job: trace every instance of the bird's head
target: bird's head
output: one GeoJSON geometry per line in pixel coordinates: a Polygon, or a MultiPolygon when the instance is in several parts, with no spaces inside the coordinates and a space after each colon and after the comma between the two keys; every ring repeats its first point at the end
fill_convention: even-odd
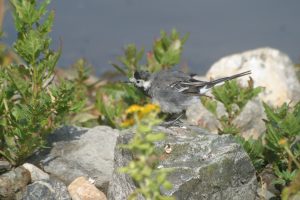
{"type": "Polygon", "coordinates": [[[143,89],[145,91],[149,89],[151,85],[150,77],[150,73],[145,71],[135,71],[133,75],[129,80],[132,84],[133,83],[136,87],[143,89]]]}

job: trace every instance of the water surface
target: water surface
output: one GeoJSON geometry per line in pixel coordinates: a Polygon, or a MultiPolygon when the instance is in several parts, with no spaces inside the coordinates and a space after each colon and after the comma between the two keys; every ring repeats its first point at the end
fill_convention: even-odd
{"type": "MultiPolygon", "coordinates": [[[[146,50],[150,50],[153,39],[157,38],[161,29],[168,31],[175,27],[182,33],[190,33],[190,37],[185,46],[182,63],[188,64],[193,72],[203,73],[218,59],[229,54],[266,46],[277,48],[286,53],[296,62],[300,62],[300,1],[296,0],[253,0],[249,1],[231,0],[222,1],[212,0],[125,0],[52,0],[51,7],[56,11],[56,18],[52,34],[54,44],[59,44],[59,38],[63,39],[63,53],[59,62],[59,66],[68,66],[80,57],[84,57],[95,66],[97,75],[112,68],[107,62],[114,60],[116,56],[122,54],[122,47],[129,43],[135,43],[140,47],[144,46],[146,50]]],[[[16,34],[14,30],[12,19],[10,13],[6,16],[4,29],[7,34],[5,41],[10,44],[15,40],[16,34]]]]}

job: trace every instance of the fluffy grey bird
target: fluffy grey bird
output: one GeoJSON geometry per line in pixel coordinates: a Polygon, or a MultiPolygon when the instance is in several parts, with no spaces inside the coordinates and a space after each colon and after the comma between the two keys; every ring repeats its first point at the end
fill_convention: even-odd
{"type": "Polygon", "coordinates": [[[199,101],[199,96],[203,96],[209,90],[215,86],[222,84],[226,81],[230,80],[247,75],[252,73],[249,71],[218,79],[211,81],[202,81],[197,79],[197,75],[193,74],[188,74],[178,71],[164,70],[159,72],[151,74],[147,72],[143,71],[135,72],[132,78],[129,79],[129,81],[139,88],[143,90],[147,95],[151,97],[153,103],[160,105],[161,109],[164,113],[168,113],[172,114],[181,113],[186,110],[188,106],[198,101],[199,101]]]}

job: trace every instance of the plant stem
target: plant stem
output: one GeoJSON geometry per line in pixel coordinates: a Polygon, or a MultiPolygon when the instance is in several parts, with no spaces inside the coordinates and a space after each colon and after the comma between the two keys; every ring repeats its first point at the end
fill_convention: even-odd
{"type": "Polygon", "coordinates": [[[295,157],[288,147],[285,145],[284,148],[294,162],[298,168],[299,170],[300,168],[300,164],[295,157]]]}

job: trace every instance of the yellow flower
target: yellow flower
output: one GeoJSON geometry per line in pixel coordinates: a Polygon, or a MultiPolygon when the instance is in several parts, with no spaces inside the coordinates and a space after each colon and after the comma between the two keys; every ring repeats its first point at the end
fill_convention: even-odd
{"type": "Polygon", "coordinates": [[[135,122],[133,118],[130,118],[125,120],[121,123],[121,127],[126,128],[130,126],[134,125],[135,122]]]}
{"type": "Polygon", "coordinates": [[[134,104],[132,105],[128,108],[126,109],[125,113],[128,114],[137,112],[141,111],[142,107],[138,105],[134,104]]]}
{"type": "Polygon", "coordinates": [[[278,143],[278,144],[283,146],[287,144],[287,139],[285,138],[283,138],[279,140],[278,143]]]}
{"type": "Polygon", "coordinates": [[[155,111],[156,111],[156,112],[160,110],[158,105],[152,104],[147,104],[143,106],[138,105],[134,104],[130,106],[125,112],[127,114],[140,112],[144,114],[151,113],[149,112],[155,111]]]}
{"type": "Polygon", "coordinates": [[[127,127],[131,126],[135,124],[135,119],[133,115],[132,114],[136,113],[139,121],[148,115],[150,114],[148,113],[155,112],[159,112],[160,110],[159,106],[154,104],[147,104],[143,106],[138,105],[134,104],[135,105],[132,105],[128,108],[127,108],[125,112],[126,116],[126,117],[122,123],[121,124],[122,127],[127,127]]]}
{"type": "Polygon", "coordinates": [[[154,111],[157,112],[160,110],[159,106],[155,104],[146,104],[143,108],[142,112],[146,114],[154,111]]]}

